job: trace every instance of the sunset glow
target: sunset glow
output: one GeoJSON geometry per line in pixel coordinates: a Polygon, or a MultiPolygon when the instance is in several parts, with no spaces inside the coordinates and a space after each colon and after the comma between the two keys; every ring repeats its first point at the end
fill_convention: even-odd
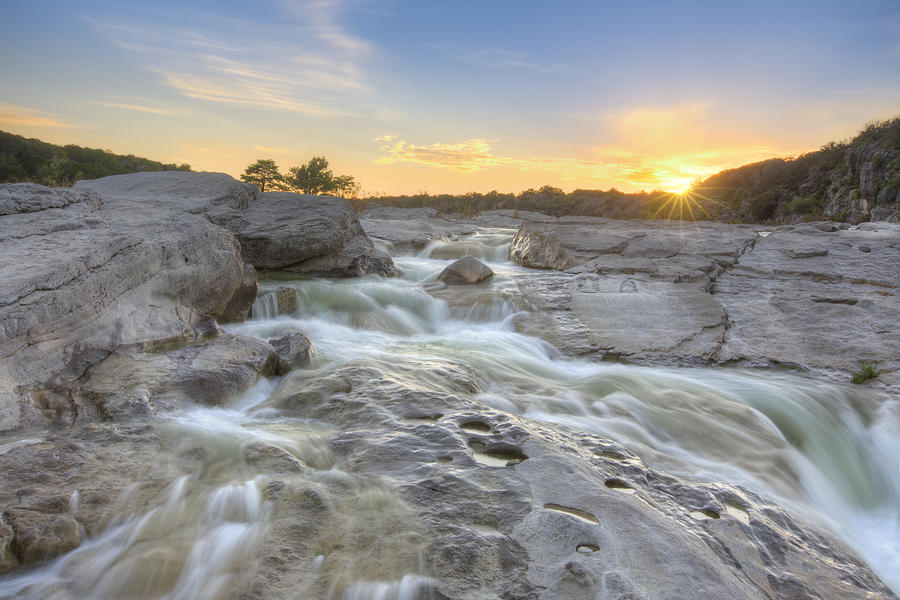
{"type": "Polygon", "coordinates": [[[87,145],[237,175],[256,158],[273,158],[284,168],[324,154],[338,172],[352,173],[368,193],[514,191],[549,184],[563,188],[684,191],[694,182],[724,169],[776,156],[794,155],[852,135],[868,120],[893,116],[900,108],[900,59],[897,23],[900,13],[892,3],[758,4],[682,12],[674,5],[657,5],[652,19],[636,8],[598,3],[564,11],[539,3],[448,5],[408,2],[286,1],[241,4],[210,3],[142,5],[96,1],[75,3],[13,2],[0,25],[0,70],[5,84],[0,91],[0,129],[54,143],[87,145]],[[810,10],[817,12],[817,27],[808,27],[810,10]]]}

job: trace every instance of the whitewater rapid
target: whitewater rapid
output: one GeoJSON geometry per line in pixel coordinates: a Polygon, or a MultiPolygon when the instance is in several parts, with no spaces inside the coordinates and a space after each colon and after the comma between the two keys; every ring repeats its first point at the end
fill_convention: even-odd
{"type": "MultiPolygon", "coordinates": [[[[311,378],[363,357],[394,378],[428,377],[416,367],[429,358],[454,361],[475,370],[482,388],[475,399],[493,408],[536,420],[609,437],[639,455],[646,464],[689,479],[721,481],[744,486],[843,537],[897,594],[900,589],[900,401],[858,386],[842,385],[784,372],[725,369],[665,369],[565,358],[548,343],[516,332],[515,314],[531,308],[515,283],[523,269],[505,260],[512,231],[494,230],[457,242],[435,241],[416,256],[394,257],[401,276],[389,279],[369,275],[358,279],[277,281],[297,289],[300,308],[295,314],[279,316],[272,295],[260,294],[250,321],[226,327],[227,332],[268,339],[288,328],[300,328],[316,346],[316,356],[307,369],[311,378]],[[449,262],[465,254],[479,257],[496,272],[492,282],[467,302],[458,293],[450,303],[426,291],[449,262]]],[[[242,461],[249,444],[261,439],[310,466],[310,480],[349,478],[362,494],[390,493],[336,467],[328,444],[329,424],[284,418],[272,411],[255,409],[275,389],[279,378],[265,378],[225,408],[198,407],[162,419],[174,437],[213,449],[196,473],[171,482],[166,501],[142,514],[124,515],[78,549],[35,570],[0,579],[0,597],[69,598],[85,597],[112,598],[139,590],[144,598],[217,598],[230,583],[247,576],[268,526],[270,507],[258,481],[247,474],[242,461]],[[155,571],[171,569],[168,578],[155,571]],[[158,581],[175,582],[166,589],[158,581]]],[[[375,580],[356,579],[344,573],[333,597],[349,600],[412,599],[426,582],[426,566],[375,580]]]]}

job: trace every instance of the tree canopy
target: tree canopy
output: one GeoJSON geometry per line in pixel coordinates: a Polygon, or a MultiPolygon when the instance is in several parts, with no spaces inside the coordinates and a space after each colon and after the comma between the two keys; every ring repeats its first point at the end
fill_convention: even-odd
{"type": "Polygon", "coordinates": [[[308,194],[322,195],[331,194],[347,198],[355,197],[359,194],[360,186],[351,175],[339,175],[335,176],[329,168],[328,160],[324,157],[313,157],[309,162],[290,168],[286,174],[281,174],[274,160],[268,159],[260,159],[248,166],[241,178],[245,182],[253,183],[259,186],[261,191],[286,190],[308,194]]]}
{"type": "Polygon", "coordinates": [[[246,168],[244,173],[240,177],[242,181],[254,184],[258,186],[261,192],[270,191],[281,189],[284,181],[284,177],[280,172],[274,160],[270,159],[259,159],[246,168]]]}
{"type": "Polygon", "coordinates": [[[11,183],[29,181],[51,186],[69,186],[79,179],[93,179],[111,175],[135,172],[173,170],[190,171],[190,165],[167,164],[131,155],[118,155],[108,151],[72,145],[61,146],[0,131],[0,183],[11,183]]]}

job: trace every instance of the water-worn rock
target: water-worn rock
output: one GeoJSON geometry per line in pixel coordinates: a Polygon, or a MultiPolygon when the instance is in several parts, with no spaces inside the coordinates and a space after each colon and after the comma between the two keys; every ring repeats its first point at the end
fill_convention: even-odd
{"type": "Polygon", "coordinates": [[[390,256],[374,250],[349,203],[343,198],[276,192],[259,193],[255,186],[239,182],[224,174],[210,173],[188,173],[171,171],[162,173],[137,173],[79,182],[75,188],[98,190],[105,199],[123,199],[131,201],[146,201],[183,211],[201,213],[214,223],[226,228],[237,236],[244,260],[258,268],[328,276],[354,276],[369,272],[390,275],[395,271],[390,256]]]}
{"type": "Polygon", "coordinates": [[[117,351],[90,368],[79,381],[76,389],[82,399],[96,409],[102,417],[120,420],[147,416],[184,407],[193,403],[220,405],[230,398],[245,390],[260,377],[274,374],[282,360],[272,346],[260,340],[243,336],[223,335],[215,339],[165,352],[153,352],[117,351]]]}
{"type": "Polygon", "coordinates": [[[41,512],[26,510],[12,510],[5,513],[9,519],[15,532],[15,542],[16,554],[21,564],[29,564],[43,561],[73,549],[81,543],[81,531],[78,523],[71,515],[63,514],[49,514],[41,512]]]}
{"type": "Polygon", "coordinates": [[[136,348],[168,343],[182,343],[205,335],[212,323],[246,318],[256,290],[255,270],[241,259],[235,236],[198,215],[158,209],[153,203],[98,199],[97,193],[83,190],[51,190],[37,186],[0,186],[8,196],[28,196],[28,211],[0,216],[0,315],[0,431],[56,419],[54,410],[35,402],[28,390],[49,390],[69,387],[87,368],[118,348],[136,348]],[[42,211],[36,198],[45,203],[42,211]]]}
{"type": "Polygon", "coordinates": [[[874,384],[900,389],[900,332],[896,325],[900,320],[900,224],[866,223],[857,228],[827,232],[813,226],[803,225],[784,227],[759,240],[752,251],[743,256],[735,267],[716,281],[714,298],[728,311],[730,325],[718,360],[754,365],[776,365],[793,366],[826,374],[848,381],[851,373],[868,361],[882,372],[874,384]]]}
{"type": "Polygon", "coordinates": [[[276,373],[281,376],[292,370],[309,364],[315,352],[311,341],[300,330],[289,330],[276,338],[268,341],[275,348],[277,355],[277,364],[276,373]]]}
{"type": "Polygon", "coordinates": [[[261,268],[343,276],[368,272],[393,273],[392,260],[372,247],[348,203],[342,199],[281,194],[259,194],[256,188],[217,173],[158,172],[128,174],[80,182],[72,189],[52,189],[27,183],[0,186],[0,292],[0,431],[38,426],[75,412],[78,399],[71,395],[72,384],[90,367],[118,349],[139,349],[187,343],[204,337],[221,322],[247,319],[256,291],[255,260],[261,268]]]}
{"type": "Polygon", "coordinates": [[[438,280],[448,285],[462,285],[478,283],[483,281],[493,276],[493,271],[476,258],[468,256],[459,259],[447,266],[438,276],[438,280]]]}
{"type": "MultiPolygon", "coordinates": [[[[432,360],[418,367],[431,375],[415,382],[387,376],[390,368],[370,360],[353,362],[324,375],[297,371],[287,377],[260,410],[280,410],[287,416],[326,421],[338,428],[331,439],[336,465],[350,476],[381,477],[398,487],[402,500],[385,498],[380,502],[382,534],[400,535],[391,523],[405,519],[404,552],[388,541],[396,572],[422,568],[436,591],[448,598],[709,598],[772,599],[790,597],[892,598],[891,594],[842,543],[820,533],[744,489],[723,484],[689,482],[650,468],[625,448],[598,436],[549,427],[489,408],[472,398],[480,392],[475,374],[457,364],[432,360]]],[[[320,486],[312,503],[309,488],[282,483],[275,493],[271,548],[290,547],[302,563],[312,548],[328,547],[325,567],[339,565],[353,574],[373,557],[367,542],[347,544],[329,523],[339,500],[320,486]],[[289,523],[306,522],[302,532],[290,533],[289,523]]],[[[279,567],[274,551],[252,586],[255,597],[274,598],[309,584],[307,574],[279,567]]]]}

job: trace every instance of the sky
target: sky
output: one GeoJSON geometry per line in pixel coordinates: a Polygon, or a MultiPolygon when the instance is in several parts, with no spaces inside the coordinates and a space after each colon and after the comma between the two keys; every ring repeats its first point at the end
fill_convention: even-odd
{"type": "Polygon", "coordinates": [[[897,0],[705,2],[504,1],[308,0],[169,2],[4,0],[0,30],[0,130],[57,143],[72,143],[238,175],[256,158],[273,158],[283,171],[317,156],[327,156],[335,173],[354,175],[366,195],[514,191],[535,187],[675,191],[720,170],[775,156],[793,156],[854,135],[866,122],[900,116],[900,4],[897,0]]]}

